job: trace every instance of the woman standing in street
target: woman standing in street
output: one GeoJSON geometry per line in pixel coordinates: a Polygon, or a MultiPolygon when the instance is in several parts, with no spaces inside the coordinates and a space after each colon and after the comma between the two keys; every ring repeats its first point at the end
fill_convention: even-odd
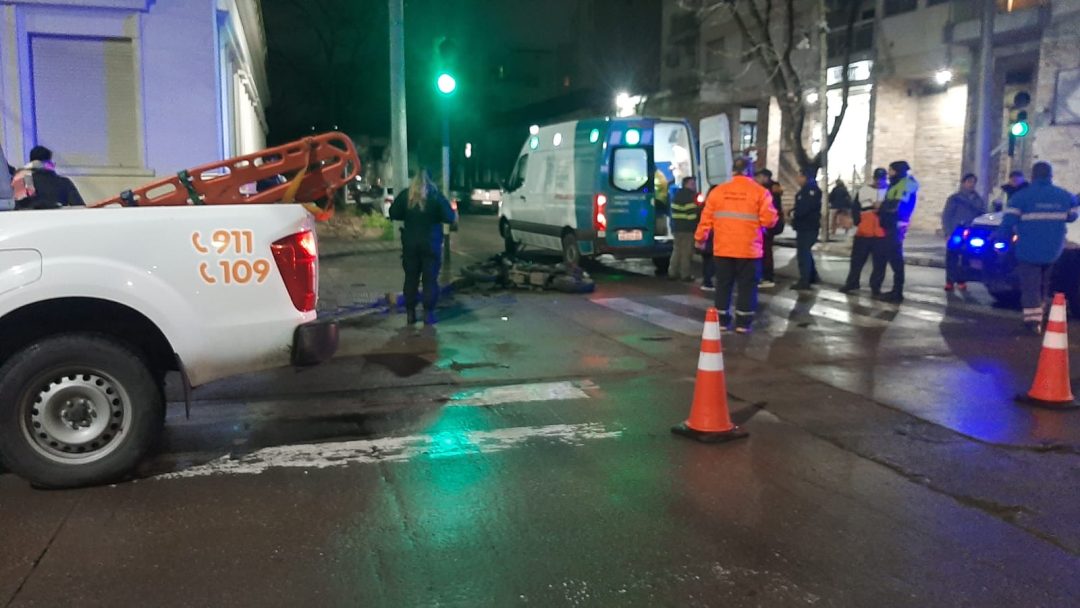
{"type": "Polygon", "coordinates": [[[389,211],[390,219],[405,223],[401,232],[403,268],[405,275],[403,288],[408,325],[417,323],[416,307],[418,303],[420,283],[423,282],[423,303],[426,325],[436,324],[435,309],[439,294],[438,276],[440,268],[443,243],[443,224],[455,223],[455,214],[445,196],[438,191],[425,169],[420,169],[414,177],[409,188],[398,195],[393,202],[389,211]]]}

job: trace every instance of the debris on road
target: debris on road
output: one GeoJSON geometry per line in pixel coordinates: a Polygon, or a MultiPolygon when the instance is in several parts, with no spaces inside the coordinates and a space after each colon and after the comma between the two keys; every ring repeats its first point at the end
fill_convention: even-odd
{"type": "Polygon", "coordinates": [[[595,283],[587,272],[578,267],[569,267],[564,264],[541,264],[522,261],[503,254],[490,257],[487,261],[466,266],[460,270],[459,288],[475,287],[481,289],[492,289],[505,288],[535,290],[553,290],[565,293],[592,293],[595,288],[595,283]]]}

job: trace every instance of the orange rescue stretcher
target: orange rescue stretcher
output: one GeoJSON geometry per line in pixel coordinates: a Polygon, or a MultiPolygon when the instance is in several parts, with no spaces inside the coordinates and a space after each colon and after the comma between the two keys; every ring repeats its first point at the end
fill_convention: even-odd
{"type": "Polygon", "coordinates": [[[116,197],[92,203],[88,207],[124,206],[129,207],[247,204],[300,203],[321,222],[333,216],[334,194],[360,173],[360,163],[352,139],[340,133],[330,132],[245,155],[180,171],[176,175],[122,193],[116,197]]]}

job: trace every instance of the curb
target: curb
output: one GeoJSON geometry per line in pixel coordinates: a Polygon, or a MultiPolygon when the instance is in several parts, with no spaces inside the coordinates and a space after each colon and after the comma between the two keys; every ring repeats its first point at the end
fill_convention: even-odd
{"type": "Polygon", "coordinates": [[[375,253],[384,253],[400,251],[400,244],[395,241],[373,241],[371,242],[359,242],[337,247],[333,246],[325,247],[326,243],[321,241],[319,255],[320,259],[329,259],[375,253]]]}

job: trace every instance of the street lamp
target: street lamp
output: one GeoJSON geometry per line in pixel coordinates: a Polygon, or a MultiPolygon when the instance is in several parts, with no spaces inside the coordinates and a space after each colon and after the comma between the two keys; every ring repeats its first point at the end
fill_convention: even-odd
{"type": "Polygon", "coordinates": [[[943,86],[949,83],[953,78],[953,74],[951,70],[944,68],[939,70],[935,74],[935,80],[938,84],[943,86]]]}
{"type": "Polygon", "coordinates": [[[633,96],[624,91],[618,93],[615,98],[616,114],[617,117],[623,117],[634,116],[637,111],[637,107],[641,102],[643,98],[639,95],[633,96]]]}

